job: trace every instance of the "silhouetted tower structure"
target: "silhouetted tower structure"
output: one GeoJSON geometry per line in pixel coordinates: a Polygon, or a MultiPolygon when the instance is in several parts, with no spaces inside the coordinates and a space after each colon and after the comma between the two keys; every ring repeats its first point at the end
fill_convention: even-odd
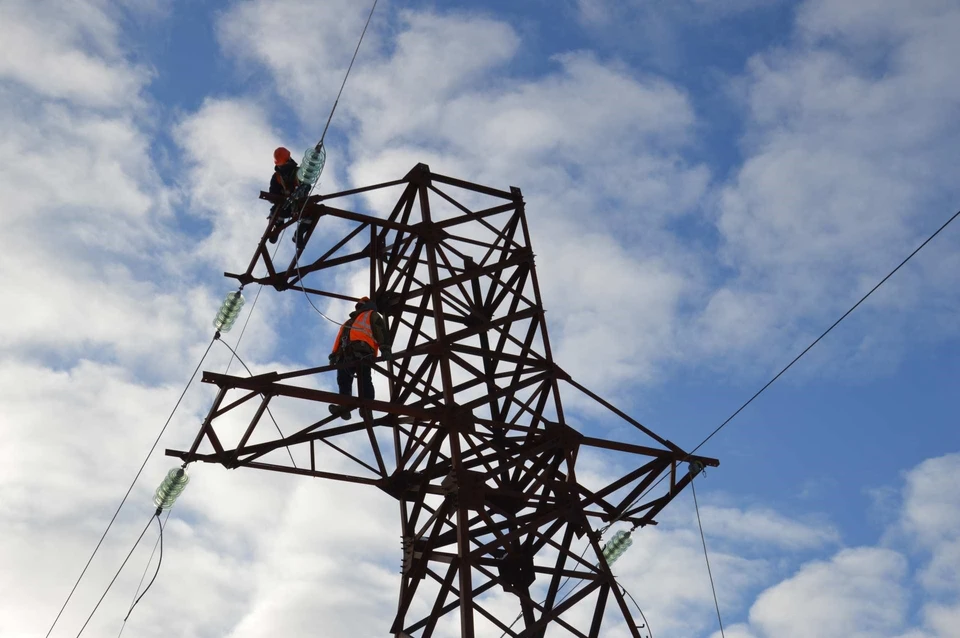
{"type": "Polygon", "coordinates": [[[317,257],[308,259],[301,249],[286,268],[280,270],[270,257],[266,231],[246,272],[226,276],[312,296],[357,301],[357,297],[324,289],[317,281],[345,281],[329,275],[343,272],[369,280],[367,293],[388,321],[395,358],[373,364],[389,382],[389,400],[363,401],[316,389],[314,376],[335,370],[334,365],[244,378],[206,372],[202,379],[220,390],[190,450],[166,452],[181,459],[305,475],[374,486],[398,500],[403,553],[399,603],[388,632],[395,637],[427,638],[441,634],[437,622],[447,614],[459,614],[460,636],[572,636],[597,638],[604,622],[625,622],[630,636],[643,637],[602,554],[599,531],[618,521],[638,528],[655,523],[658,513],[691,481],[698,467],[719,465],[715,459],[689,455],[577,383],[553,362],[521,192],[516,188],[503,191],[436,174],[420,163],[401,180],[309,198],[301,221],[309,238],[318,227],[345,230],[342,238],[317,257]],[[561,399],[561,387],[603,407],[635,429],[639,444],[585,436],[568,424],[561,399]],[[281,439],[265,415],[269,404],[280,399],[351,407],[357,417],[345,423],[317,404],[318,418],[281,439]],[[578,456],[602,452],[608,470],[623,475],[608,485],[584,485],[577,478],[578,456]],[[347,206],[358,198],[367,210],[394,203],[385,217],[363,214],[347,206]],[[242,429],[236,429],[237,410],[245,410],[242,429]],[[321,460],[330,452],[340,455],[338,463],[321,460]],[[503,591],[513,595],[506,617],[503,591]]]}

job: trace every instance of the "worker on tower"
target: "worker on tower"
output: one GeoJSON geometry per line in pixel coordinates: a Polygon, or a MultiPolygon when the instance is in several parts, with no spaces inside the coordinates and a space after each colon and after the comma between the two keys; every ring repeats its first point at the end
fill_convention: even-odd
{"type": "Polygon", "coordinates": [[[281,146],[274,151],[275,170],[271,178],[269,189],[269,194],[288,196],[292,194],[298,184],[297,175],[298,165],[296,161],[292,159],[290,151],[286,148],[281,146]]]}
{"type": "Polygon", "coordinates": [[[299,184],[297,177],[298,165],[287,148],[281,146],[274,150],[275,169],[270,181],[269,194],[285,197],[283,201],[274,204],[270,212],[271,218],[279,208],[276,225],[272,228],[269,237],[270,243],[276,243],[279,236],[279,223],[293,215],[294,206],[290,198],[299,184]]]}
{"type": "MultiPolygon", "coordinates": [[[[329,357],[330,364],[338,365],[337,381],[340,395],[352,396],[352,387],[354,376],[358,378],[359,398],[371,400],[375,398],[375,392],[372,380],[371,360],[377,356],[381,350],[386,358],[392,357],[391,346],[387,343],[388,335],[386,323],[381,315],[377,312],[375,303],[364,296],[357,303],[348,320],[341,326],[329,357]]],[[[331,414],[338,415],[345,419],[350,419],[350,411],[347,407],[330,404],[329,409],[331,414]]]]}

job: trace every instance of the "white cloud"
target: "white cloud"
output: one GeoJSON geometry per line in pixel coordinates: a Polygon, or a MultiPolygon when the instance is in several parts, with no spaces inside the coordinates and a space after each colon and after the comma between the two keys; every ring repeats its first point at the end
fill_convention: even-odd
{"type": "MultiPolygon", "coordinates": [[[[954,85],[944,80],[950,69],[950,26],[960,19],[957,9],[929,2],[906,9],[888,2],[878,14],[873,5],[812,2],[801,5],[796,44],[752,57],[742,89],[750,120],[745,140],[746,159],[735,177],[721,191],[717,222],[723,241],[722,259],[739,274],[715,293],[707,308],[713,335],[706,345],[721,353],[749,347],[750,336],[758,347],[775,336],[787,343],[805,321],[825,322],[855,300],[920,242],[919,238],[936,228],[955,204],[957,190],[944,168],[956,164],[954,149],[960,132],[952,113],[960,99],[954,85]],[[710,312],[722,297],[722,307],[756,308],[760,311],[710,312]],[[864,34],[871,34],[857,41],[860,48],[851,53],[850,41],[864,34]]],[[[940,268],[920,259],[889,283],[865,311],[883,310],[885,323],[894,334],[901,324],[897,313],[922,303],[923,296],[937,295],[951,308],[956,305],[955,284],[927,273],[940,268]]],[[[928,259],[955,261],[954,250],[930,247],[928,259]]],[[[879,333],[875,351],[898,339],[896,335],[879,333]]],[[[945,330],[937,319],[919,318],[934,330],[945,330]]]]}
{"type": "Polygon", "coordinates": [[[905,504],[903,514],[903,524],[907,531],[915,535],[926,545],[931,545],[960,536],[960,454],[951,454],[925,461],[907,474],[904,494],[905,504]]]}
{"type": "Polygon", "coordinates": [[[904,638],[955,638],[957,634],[955,620],[960,612],[960,583],[956,578],[958,536],[960,528],[955,522],[960,510],[956,487],[958,454],[950,454],[927,460],[906,473],[899,519],[891,524],[889,531],[905,533],[901,538],[907,551],[901,552],[887,546],[843,548],[828,560],[815,560],[805,564],[791,576],[759,593],[749,612],[749,625],[739,625],[737,630],[748,636],[756,635],[765,638],[815,635],[828,637],[889,635],[904,638]],[[918,608],[919,626],[911,627],[914,606],[918,608]],[[908,561],[907,555],[919,555],[918,563],[908,561]],[[920,585],[919,590],[911,585],[914,580],[920,585]]]}
{"type": "Polygon", "coordinates": [[[0,332],[0,350],[7,355],[37,357],[65,362],[76,356],[150,364],[156,374],[182,366],[181,355],[195,337],[184,324],[197,318],[194,312],[211,312],[203,292],[182,288],[176,294],[160,282],[180,270],[175,253],[183,238],[172,225],[174,194],[159,179],[150,156],[152,141],[140,123],[139,91],[146,78],[125,60],[117,43],[119,33],[109,11],[97,4],[63,6],[48,29],[44,15],[54,9],[44,4],[5,3],[3,29],[13,35],[7,46],[27,32],[41,39],[4,58],[0,72],[0,189],[4,194],[6,231],[0,239],[0,266],[7,282],[5,300],[18,311],[8,312],[0,332]],[[42,66],[61,54],[68,60],[84,59],[104,70],[103,80],[86,77],[83,71],[64,65],[55,74],[42,66]],[[20,83],[21,76],[33,78],[41,84],[20,83]]]}
{"type": "MultiPolygon", "coordinates": [[[[916,539],[922,548],[930,553],[929,563],[919,575],[920,582],[924,588],[939,595],[953,595],[960,605],[960,498],[960,454],[951,454],[925,461],[907,474],[904,492],[904,505],[900,523],[903,530],[911,537],[916,539]]],[[[933,619],[958,613],[958,609],[944,610],[932,606],[928,611],[933,619]]]]}
{"type": "MultiPolygon", "coordinates": [[[[655,363],[674,353],[670,325],[689,286],[685,282],[696,270],[696,259],[659,228],[698,205],[710,176],[704,167],[687,165],[677,151],[692,140],[695,116],[683,91],[655,77],[636,77],[623,65],[601,62],[588,53],[570,53],[556,58],[557,71],[540,78],[506,81],[493,75],[505,61],[518,54],[518,35],[503,23],[464,14],[421,14],[406,12],[393,49],[381,54],[376,37],[365,60],[354,69],[349,94],[338,108],[339,127],[355,132],[350,141],[352,186],[404,176],[416,161],[428,161],[435,171],[494,185],[520,184],[526,195],[544,293],[560,363],[588,383],[609,390],[635,377],[652,378],[655,363]],[[644,245],[677,247],[669,259],[637,256],[644,245]],[[613,230],[635,227],[639,210],[651,224],[643,234],[613,230]],[[591,365],[598,351],[613,359],[604,369],[591,365]],[[565,294],[576,281],[583,294],[565,294]]],[[[271,53],[258,52],[255,23],[275,6],[268,2],[246,3],[224,19],[229,50],[250,39],[246,52],[267,67],[294,104],[315,82],[308,65],[291,65],[271,53]]],[[[334,43],[320,38],[300,38],[296,46],[315,60],[326,59],[334,43]]]]}
{"type": "Polygon", "coordinates": [[[118,28],[110,13],[114,10],[108,3],[97,0],[85,0],[69,3],[49,1],[35,2],[8,0],[0,8],[0,21],[3,25],[3,36],[0,40],[0,77],[15,80],[50,98],[65,98],[82,105],[105,107],[128,105],[137,101],[141,89],[149,77],[145,69],[124,64],[118,41],[118,28]]]}
{"type": "Polygon", "coordinates": [[[907,565],[903,557],[892,551],[873,548],[855,548],[841,551],[828,562],[813,562],[806,565],[794,576],[767,590],[760,595],[750,611],[750,623],[767,635],[788,638],[810,635],[811,631],[823,637],[869,637],[888,634],[900,627],[906,610],[907,596],[902,584],[907,565]]]}
{"type": "MultiPolygon", "coordinates": [[[[130,475],[178,394],[182,370],[200,357],[216,298],[194,282],[214,264],[244,263],[263,227],[266,205],[254,199],[269,177],[271,149],[282,140],[273,110],[255,97],[209,99],[172,131],[186,158],[182,195],[191,215],[212,225],[199,243],[178,233],[170,202],[181,203],[156,176],[136,101],[146,80],[142,70],[126,62],[116,42],[117,22],[98,4],[83,5],[69,20],[38,23],[41,9],[6,4],[3,15],[8,42],[39,43],[35,58],[72,76],[32,77],[19,51],[0,64],[3,86],[3,192],[16,233],[0,239],[9,300],[20,312],[1,327],[0,493],[11,506],[0,515],[0,634],[35,635],[44,630],[103,527],[130,475]],[[20,188],[53,165],[58,172],[46,190],[20,188]]],[[[417,158],[427,158],[434,169],[497,185],[516,183],[524,188],[560,362],[604,389],[653,377],[658,365],[678,353],[677,320],[707,283],[703,263],[665,228],[701,205],[710,177],[708,169],[682,159],[696,132],[697,117],[683,89],[582,52],[560,56],[546,76],[501,81],[500,69],[523,49],[515,30],[494,19],[410,12],[395,39],[375,22],[344,109],[346,130],[356,132],[345,152],[332,154],[325,188],[402,176],[417,158]],[[598,351],[609,365],[595,366],[598,351]]],[[[382,494],[267,473],[200,466],[168,529],[164,571],[127,629],[140,635],[260,635],[278,627],[289,635],[314,633],[321,624],[331,636],[381,633],[394,612],[397,557],[396,510],[382,494]]],[[[228,51],[268,66],[283,94],[314,125],[334,93],[366,14],[348,3],[305,12],[306,4],[244,2],[225,13],[219,35],[228,51]]],[[[892,603],[871,626],[896,627],[910,568],[890,549],[858,548],[806,565],[761,596],[740,636],[810,627],[783,599],[832,592],[850,603],[841,609],[830,599],[821,611],[841,624],[872,608],[877,595],[892,603]]],[[[711,555],[723,607],[737,615],[757,589],[771,583],[794,558],[793,549],[820,550],[837,542],[838,532],[763,509],[706,507],[707,532],[723,542],[711,555]],[[738,549],[737,539],[782,550],[778,561],[738,549]]],[[[639,532],[637,544],[617,567],[656,627],[686,635],[710,631],[714,617],[698,536],[689,522],[639,532]]],[[[939,487],[956,473],[937,459],[910,474],[904,527],[931,557],[917,581],[942,598],[923,607],[924,630],[948,637],[953,618],[955,538],[939,487]]],[[[149,511],[149,493],[171,459],[153,458],[131,502],[60,629],[78,627],[149,511]]],[[[270,362],[293,301],[266,295],[247,336],[255,371],[303,361],[270,362]]],[[[211,396],[212,387],[194,388],[162,446],[190,440],[211,396]]],[[[114,633],[140,572],[130,568],[90,629],[91,636],[114,633]]],[[[747,166],[743,173],[742,214],[792,172],[747,166]]],[[[755,315],[732,300],[713,306],[731,324],[755,315]]],[[[277,409],[283,428],[309,420],[309,407],[277,409]]],[[[768,74],[798,68],[776,58],[755,79],[756,96],[768,74]]],[[[808,184],[836,186],[801,157],[808,184]]],[[[849,174],[872,170],[870,162],[853,156],[842,167],[849,174]]],[[[761,236],[793,232],[786,221],[762,230],[761,236]]],[[[227,357],[219,347],[206,368],[221,369],[227,357]]],[[[748,235],[749,226],[728,218],[732,234],[748,235]]],[[[741,288],[761,298],[768,290],[748,281],[741,288]]],[[[793,149],[771,133],[769,151],[793,149]]],[[[801,263],[810,256],[800,249],[788,256],[801,263]]],[[[843,110],[856,100],[827,106],[843,110]]]]}
{"type": "MultiPolygon", "coordinates": [[[[274,0],[248,0],[236,4],[223,14],[217,25],[218,38],[224,48],[239,60],[262,63],[272,71],[279,91],[304,118],[310,120],[318,135],[326,119],[326,115],[339,86],[367,16],[350,0],[324,3],[322,8],[307,0],[282,1],[274,0]]],[[[363,50],[357,64],[364,64],[377,45],[376,21],[365,38],[363,50]]]]}
{"type": "Polygon", "coordinates": [[[773,7],[783,3],[783,0],[685,0],[667,5],[661,4],[651,0],[628,0],[624,2],[612,2],[608,0],[577,0],[580,21],[587,26],[608,26],[618,21],[627,21],[632,26],[637,26],[644,20],[654,20],[657,24],[669,26],[676,21],[694,21],[711,22],[753,10],[773,7]]]}
{"type": "MultiPolygon", "coordinates": [[[[673,529],[646,528],[636,533],[633,546],[615,565],[614,572],[640,604],[656,635],[698,635],[715,623],[713,596],[707,576],[699,532],[691,525],[669,526],[673,529]]],[[[710,563],[722,609],[728,610],[741,608],[749,592],[769,580],[773,566],[764,559],[747,558],[732,552],[719,551],[714,547],[710,553],[710,563]]]]}
{"type": "Polygon", "coordinates": [[[767,509],[743,509],[709,506],[703,506],[701,510],[704,523],[712,535],[721,537],[731,541],[763,544],[793,551],[818,548],[839,543],[840,539],[836,529],[828,525],[811,525],[792,520],[774,511],[767,509]]]}

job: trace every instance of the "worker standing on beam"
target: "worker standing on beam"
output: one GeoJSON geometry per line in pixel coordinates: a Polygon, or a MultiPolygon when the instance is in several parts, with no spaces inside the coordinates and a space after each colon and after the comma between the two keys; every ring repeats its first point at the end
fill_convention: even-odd
{"type": "MultiPolygon", "coordinates": [[[[376,305],[367,297],[362,297],[357,303],[348,320],[341,326],[329,357],[330,364],[338,365],[337,380],[340,394],[344,396],[352,396],[353,377],[358,377],[359,393],[360,398],[370,400],[376,398],[372,378],[371,361],[382,351],[385,357],[389,358],[392,354],[385,320],[376,310],[376,305]]],[[[344,419],[350,419],[350,408],[330,404],[329,409],[331,414],[340,416],[344,419]]]]}

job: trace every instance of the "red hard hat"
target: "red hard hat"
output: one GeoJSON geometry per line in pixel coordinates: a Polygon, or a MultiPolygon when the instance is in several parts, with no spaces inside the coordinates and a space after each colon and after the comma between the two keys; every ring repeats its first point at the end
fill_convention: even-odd
{"type": "Polygon", "coordinates": [[[277,148],[274,152],[274,159],[276,165],[280,165],[286,163],[291,157],[290,151],[286,148],[281,146],[277,148]]]}

